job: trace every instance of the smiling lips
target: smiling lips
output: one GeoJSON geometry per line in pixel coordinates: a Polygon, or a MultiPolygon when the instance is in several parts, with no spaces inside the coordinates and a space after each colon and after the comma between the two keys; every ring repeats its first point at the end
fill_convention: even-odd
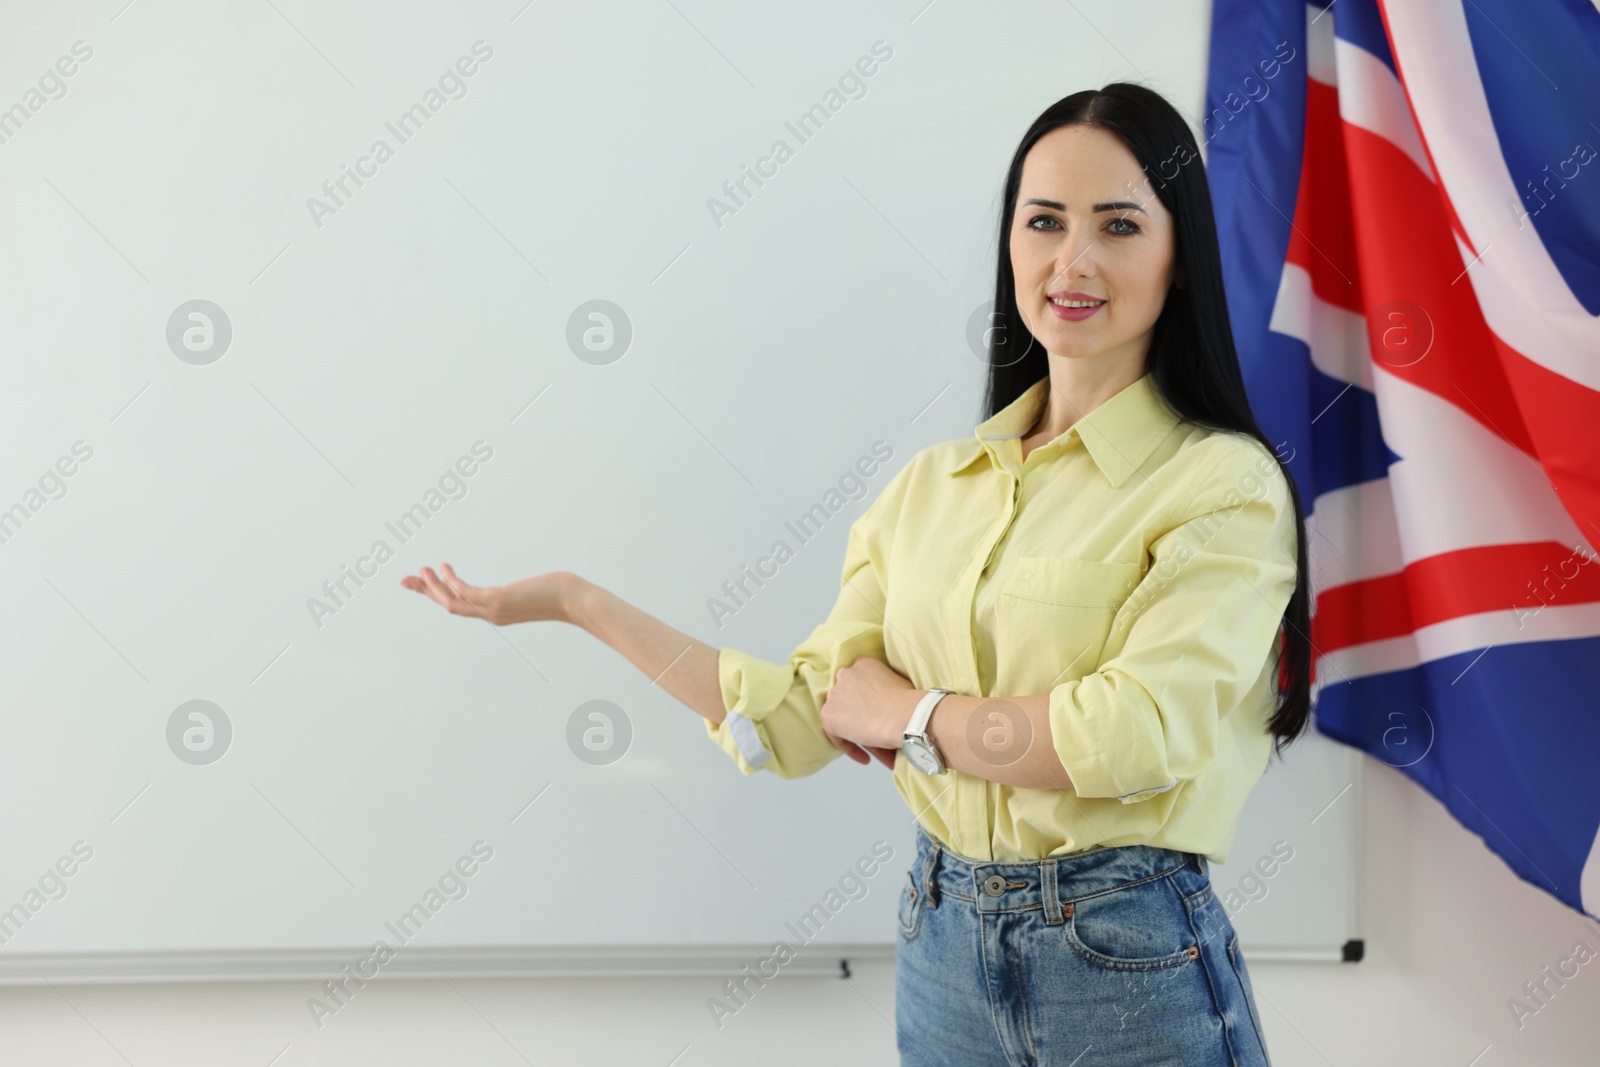
{"type": "Polygon", "coordinates": [[[1061,320],[1070,321],[1081,321],[1095,314],[1106,302],[1103,298],[1098,298],[1091,295],[1070,291],[1061,291],[1049,294],[1047,302],[1053,314],[1061,320]]]}

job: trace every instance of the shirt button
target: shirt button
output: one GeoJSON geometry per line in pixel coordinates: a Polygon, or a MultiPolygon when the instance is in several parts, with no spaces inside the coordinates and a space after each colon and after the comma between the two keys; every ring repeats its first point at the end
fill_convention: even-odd
{"type": "Polygon", "coordinates": [[[982,884],[983,891],[991,896],[999,896],[1005,892],[1007,885],[1005,879],[997,875],[993,875],[986,879],[982,884]]]}

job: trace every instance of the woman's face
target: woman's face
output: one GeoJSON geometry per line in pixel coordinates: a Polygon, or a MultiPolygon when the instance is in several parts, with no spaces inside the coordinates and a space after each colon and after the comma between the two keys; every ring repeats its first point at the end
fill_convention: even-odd
{"type": "Polygon", "coordinates": [[[1126,360],[1142,374],[1154,324],[1162,310],[1177,266],[1172,221],[1130,150],[1111,132],[1082,124],[1054,129],[1038,141],[1025,157],[1009,240],[1018,309],[1029,330],[1051,355],[1074,359],[1094,358],[1108,368],[1126,360]],[[1100,301],[1091,311],[1059,307],[1055,300],[1100,301]]]}

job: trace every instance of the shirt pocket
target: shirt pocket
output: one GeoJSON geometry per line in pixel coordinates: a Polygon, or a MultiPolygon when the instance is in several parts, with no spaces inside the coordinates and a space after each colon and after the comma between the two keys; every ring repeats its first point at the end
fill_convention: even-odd
{"type": "Polygon", "coordinates": [[[1014,673],[1025,685],[1047,687],[1087,675],[1098,668],[1114,616],[1143,575],[1140,563],[1052,557],[1020,557],[1004,581],[996,607],[996,654],[1014,667],[1014,673]]]}

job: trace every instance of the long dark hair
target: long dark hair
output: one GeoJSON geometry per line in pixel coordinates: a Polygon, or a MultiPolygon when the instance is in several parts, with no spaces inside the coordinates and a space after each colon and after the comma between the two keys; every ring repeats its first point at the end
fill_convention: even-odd
{"type": "Polygon", "coordinates": [[[1286,464],[1259,428],[1251,412],[1232,333],[1224,287],[1212,202],[1198,147],[1189,126],[1175,108],[1157,92],[1136,84],[1116,82],[1067,96],[1046,109],[1033,123],[1019,143],[1007,175],[1000,221],[994,305],[996,329],[989,331],[989,375],[984,408],[990,418],[1049,373],[1048,354],[1034,339],[1018,311],[1009,242],[1025,156],[1043,136],[1060,127],[1077,124],[1103,128],[1120,138],[1139,162],[1175,225],[1175,258],[1182,267],[1185,287],[1171,287],[1154,329],[1145,365],[1168,404],[1187,421],[1221,431],[1249,434],[1277,459],[1293,500],[1298,548],[1296,586],[1284,614],[1278,684],[1280,702],[1268,724],[1278,753],[1303,732],[1309,720],[1310,675],[1309,592],[1305,527],[1300,495],[1286,464]]]}

